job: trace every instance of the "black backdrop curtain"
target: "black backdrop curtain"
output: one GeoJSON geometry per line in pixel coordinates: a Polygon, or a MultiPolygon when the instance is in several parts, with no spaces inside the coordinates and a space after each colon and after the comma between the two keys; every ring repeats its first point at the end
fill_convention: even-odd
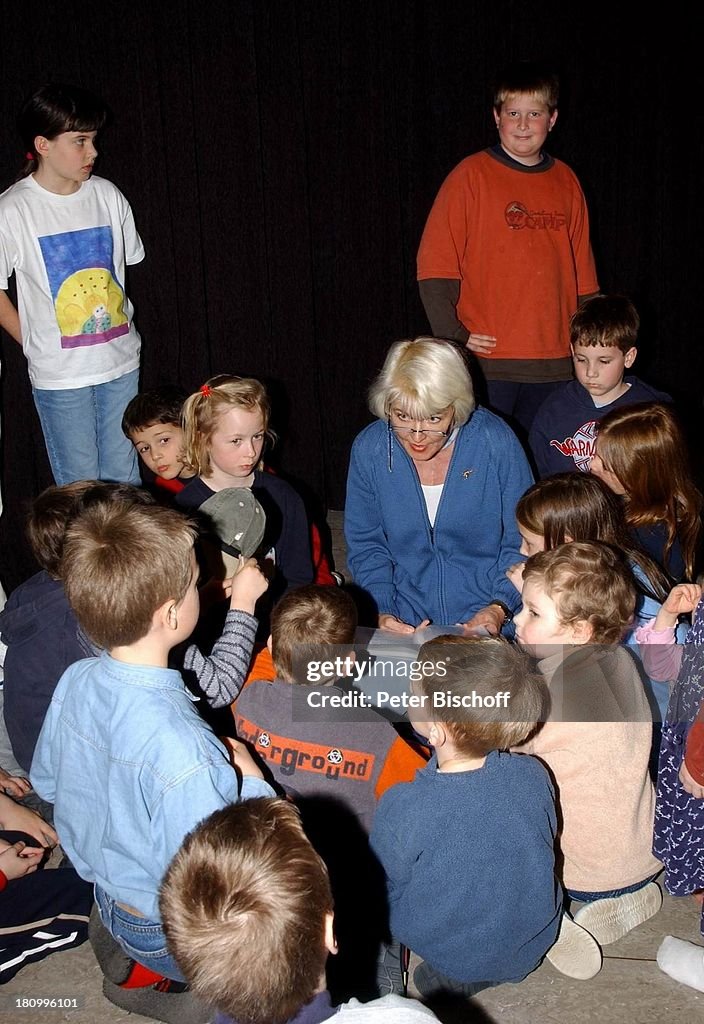
{"type": "MultiPolygon", "coordinates": [[[[509,59],[543,57],[553,61],[564,80],[559,123],[549,145],[578,172],[590,204],[601,287],[633,296],[645,321],[637,372],[676,395],[682,412],[698,415],[701,408],[701,168],[704,140],[697,61],[688,60],[688,40],[698,34],[677,3],[655,18],[642,6],[430,0],[271,0],[96,4],[31,2],[0,4],[0,183],[10,185],[23,159],[13,124],[23,97],[47,79],[75,82],[103,95],[115,114],[103,136],[97,172],[115,181],[131,202],[148,257],[130,272],[128,287],[144,342],[142,385],[176,381],[192,391],[214,372],[255,374],[272,387],[280,464],[334,508],[342,508],[348,451],[354,435],[369,419],[363,395],[392,339],[428,331],[414,280],[415,251],[430,204],[445,174],[464,156],[494,141],[490,85],[497,67],[509,59]]],[[[3,520],[0,577],[9,590],[34,569],[21,534],[27,503],[51,480],[21,354],[10,338],[2,337],[3,520]]]]}

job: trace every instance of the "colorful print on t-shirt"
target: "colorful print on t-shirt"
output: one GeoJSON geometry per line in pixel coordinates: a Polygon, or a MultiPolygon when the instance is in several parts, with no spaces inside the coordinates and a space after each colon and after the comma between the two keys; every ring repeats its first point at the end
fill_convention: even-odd
{"type": "Polygon", "coordinates": [[[129,332],[129,324],[123,308],[125,295],[123,289],[117,281],[113,261],[113,235],[110,226],[102,226],[40,237],[39,243],[44,261],[61,337],[61,348],[65,349],[102,344],[129,332]]]}

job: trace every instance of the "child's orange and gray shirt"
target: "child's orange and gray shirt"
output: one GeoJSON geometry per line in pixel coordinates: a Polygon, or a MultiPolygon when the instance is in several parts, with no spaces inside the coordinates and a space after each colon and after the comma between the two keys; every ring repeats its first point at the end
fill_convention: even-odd
{"type": "Polygon", "coordinates": [[[359,818],[366,831],[370,831],[377,800],[390,786],[413,779],[417,769],[425,766],[426,760],[402,739],[390,723],[365,704],[349,707],[321,706],[322,699],[353,694],[353,699],[365,698],[356,690],[345,690],[336,686],[312,686],[260,680],[246,685],[233,707],[238,739],[247,743],[263,762],[277,785],[292,796],[332,798],[342,803],[359,818]]]}
{"type": "MultiPolygon", "coordinates": [[[[417,259],[417,280],[449,279],[461,282],[455,314],[469,332],[496,337],[496,349],[480,362],[488,378],[521,379],[515,373],[514,361],[539,360],[554,368],[554,361],[569,359],[569,318],[578,305],[578,298],[599,291],[590,243],[587,204],[576,176],[566,164],[545,154],[540,164],[527,167],[511,159],[497,146],[464,159],[447,177],[436,198],[423,232],[417,259]]],[[[534,379],[564,379],[571,376],[571,364],[565,361],[566,371],[556,376],[540,376],[539,368],[533,367],[534,379]]]]}

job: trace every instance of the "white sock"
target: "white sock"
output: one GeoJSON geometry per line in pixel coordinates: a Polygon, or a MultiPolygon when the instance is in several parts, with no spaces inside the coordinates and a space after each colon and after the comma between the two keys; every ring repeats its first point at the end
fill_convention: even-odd
{"type": "Polygon", "coordinates": [[[675,980],[704,993],[704,947],[691,942],[680,939],[667,935],[661,944],[657,954],[657,964],[663,971],[675,980]]]}

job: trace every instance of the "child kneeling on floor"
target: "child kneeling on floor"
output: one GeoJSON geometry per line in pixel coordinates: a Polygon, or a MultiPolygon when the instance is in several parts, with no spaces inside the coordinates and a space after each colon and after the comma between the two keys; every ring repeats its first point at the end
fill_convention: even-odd
{"type": "MultiPolygon", "coordinates": [[[[380,799],[370,842],[386,873],[392,936],[425,960],[414,972],[415,987],[425,996],[444,990],[469,995],[504,982],[518,982],[535,969],[555,943],[562,919],[562,894],[554,872],[555,811],[552,786],[546,770],[536,759],[506,752],[510,746],[527,738],[543,716],[546,693],[541,677],[531,671],[529,659],[500,638],[439,638],[424,645],[418,655],[424,678],[412,688],[418,706],[408,711],[416,731],[435,749],[429,765],[416,773],[415,781],[394,786],[380,799]]],[[[393,980],[393,944],[382,963],[393,980]]],[[[587,957],[594,942],[585,934],[587,957]]]]}
{"type": "Polygon", "coordinates": [[[66,593],[81,628],[104,652],[98,657],[76,662],[64,672],[54,692],[37,744],[29,777],[40,796],[55,804],[55,825],[65,851],[81,877],[95,884],[95,896],[104,926],[134,960],[171,980],[184,981],[165,944],[158,908],[158,891],[164,871],[189,830],[211,811],[243,798],[273,794],[243,746],[235,743],[232,752],[238,771],[232,766],[228,752],[197,713],[179,672],[167,667],[169,651],[190,636],[198,617],[198,571],[194,554],[195,527],[179,512],[158,506],[105,502],[92,504],[77,517],[65,535],[61,573],[66,593]]]}
{"type": "Polygon", "coordinates": [[[557,788],[561,825],[559,839],[563,888],[572,900],[587,904],[578,910],[573,920],[592,934],[601,946],[612,943],[659,911],[663,896],[653,880],[662,867],[651,853],[654,813],[654,789],[647,770],[652,736],[652,718],[644,688],[630,654],[618,644],[633,618],[635,591],[632,575],[621,553],[603,543],[573,542],[537,554],[527,560],[523,575],[523,606],[515,620],[517,644],[538,660],[538,667],[548,682],[551,700],[550,716],[537,733],[519,749],[540,758],[550,770],[557,788]]]}
{"type": "Polygon", "coordinates": [[[333,1017],[336,1024],[387,1021],[397,1024],[419,1024],[438,1019],[428,1008],[393,994],[361,1005],[356,999],[334,1008],[324,979],[327,954],[336,954],[332,895],[325,865],[304,834],[297,810],[285,800],[255,799],[214,812],[187,837],[165,875],[160,898],[160,910],[170,947],[192,989],[203,1001],[218,1008],[213,1024],[319,1024],[333,1017]]]}

